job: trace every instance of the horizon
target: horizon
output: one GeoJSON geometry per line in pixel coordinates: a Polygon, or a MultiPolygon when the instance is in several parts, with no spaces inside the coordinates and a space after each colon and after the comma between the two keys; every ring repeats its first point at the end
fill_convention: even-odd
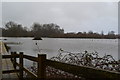
{"type": "MultiPolygon", "coordinates": [[[[107,35],[109,34],[109,32],[113,31],[115,35],[120,35],[120,34],[115,32],[115,31],[112,30],[105,33],[103,32],[105,31],[98,32],[90,30],[86,31],[84,31],[72,32],[74,31],[70,32],[64,32],[65,34],[69,33],[73,33],[76,34],[80,32],[82,33],[86,32],[85,33],[93,32],[94,33],[107,35]]],[[[15,24],[20,25],[24,28],[24,27],[27,28],[27,31],[31,31],[33,26],[35,22],[29,27],[27,27],[21,24],[16,23],[13,21],[8,21],[10,22],[14,22],[15,24]]],[[[5,29],[5,24],[4,27],[0,27],[1,28],[5,29]]],[[[49,24],[55,24],[53,23],[46,23],[49,24]]],[[[60,28],[61,29],[65,29],[63,28],[62,28],[58,25],[60,28]]],[[[41,25],[42,25],[44,24],[39,24],[41,25]]],[[[36,23],[38,24],[40,23],[36,23]]],[[[55,25],[57,25],[56,23],[55,25]]],[[[8,22],[7,22],[7,23],[8,23],[8,22]]]]}

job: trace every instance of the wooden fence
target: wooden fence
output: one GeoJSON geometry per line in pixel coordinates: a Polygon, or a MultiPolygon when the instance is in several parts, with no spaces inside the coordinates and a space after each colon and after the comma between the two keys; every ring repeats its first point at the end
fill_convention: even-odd
{"type": "Polygon", "coordinates": [[[14,70],[9,70],[3,71],[2,70],[3,74],[8,73],[18,73],[19,75],[20,80],[23,80],[23,71],[24,71],[34,78],[35,79],[39,80],[43,80],[46,79],[46,66],[50,66],[54,68],[59,69],[63,71],[71,73],[75,75],[83,77],[87,79],[93,79],[98,80],[96,79],[100,79],[104,80],[103,79],[107,80],[105,79],[110,80],[119,80],[120,76],[120,73],[118,72],[109,71],[98,69],[87,67],[83,66],[79,66],[65,63],[54,61],[46,59],[46,54],[38,54],[38,57],[28,56],[30,55],[24,55],[23,52],[21,52],[18,54],[15,52],[11,52],[11,55],[2,55],[3,60],[4,59],[7,58],[11,58],[12,64],[13,62],[14,70]],[[33,74],[35,73],[29,71],[28,69],[23,66],[24,62],[23,58],[24,59],[26,59],[37,62],[37,74],[33,74]],[[19,63],[17,63],[16,59],[19,58],[19,63]],[[18,66],[19,68],[19,69],[17,68],[18,66]]]}

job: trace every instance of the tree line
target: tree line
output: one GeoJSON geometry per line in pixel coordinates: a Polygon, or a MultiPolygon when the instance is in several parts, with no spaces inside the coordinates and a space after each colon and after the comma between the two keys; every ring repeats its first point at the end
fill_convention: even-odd
{"type": "Polygon", "coordinates": [[[120,38],[120,35],[114,33],[116,32],[112,31],[109,31],[108,34],[105,35],[103,31],[102,30],[101,34],[93,32],[93,31],[86,32],[82,32],[74,33],[75,32],[71,33],[65,33],[63,28],[60,28],[60,26],[56,24],[52,23],[48,24],[44,24],[34,23],[33,24],[30,28],[26,27],[25,28],[22,24],[18,24],[14,22],[11,21],[6,23],[4,28],[1,28],[2,32],[2,36],[5,37],[32,37],[36,36],[43,37],[58,38],[97,38],[102,39],[100,38],[107,39],[111,39],[120,38]]]}
{"type": "Polygon", "coordinates": [[[52,23],[48,24],[45,24],[33,23],[34,24],[30,27],[32,28],[25,27],[20,24],[18,24],[14,22],[13,22],[9,21],[11,22],[6,23],[4,28],[2,28],[2,36],[5,37],[32,37],[36,36],[45,37],[51,37],[55,35],[65,34],[64,33],[64,29],[61,29],[60,26],[59,26],[56,24],[52,23]]]}

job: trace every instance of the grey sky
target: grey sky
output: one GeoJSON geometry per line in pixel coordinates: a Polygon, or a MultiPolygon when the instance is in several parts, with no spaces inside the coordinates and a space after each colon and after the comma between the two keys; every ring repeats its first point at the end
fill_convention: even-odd
{"type": "Polygon", "coordinates": [[[57,2],[59,3],[51,2],[14,2],[3,2],[2,5],[2,20],[3,24],[9,21],[13,21],[17,23],[23,24],[25,26],[29,27],[34,23],[32,22],[37,22],[41,24],[48,23],[54,23],[58,24],[61,28],[64,28],[65,32],[72,32],[87,31],[91,30],[95,32],[101,32],[102,30],[106,33],[109,31],[114,30],[112,31],[118,32],[118,3],[116,2],[112,3],[114,2],[76,2],[72,3],[68,2],[57,2]]]}

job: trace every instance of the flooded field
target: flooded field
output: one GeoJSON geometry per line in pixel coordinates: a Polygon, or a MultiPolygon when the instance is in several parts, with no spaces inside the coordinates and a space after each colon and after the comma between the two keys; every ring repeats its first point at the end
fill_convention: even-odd
{"type": "Polygon", "coordinates": [[[104,56],[105,54],[108,55],[112,55],[117,61],[118,59],[118,39],[72,39],[66,38],[68,39],[62,38],[43,38],[43,40],[31,40],[34,38],[4,38],[8,40],[2,40],[5,42],[10,43],[7,45],[11,47],[10,51],[15,52],[13,51],[20,52],[24,52],[24,54],[27,54],[33,56],[37,56],[37,54],[41,53],[45,54],[43,53],[47,54],[47,58],[50,58],[57,55],[59,53],[58,51],[60,48],[66,51],[73,52],[73,53],[76,52],[74,53],[80,52],[84,52],[85,50],[89,52],[95,52],[95,51],[99,53],[100,56],[104,56]],[[18,44],[13,44],[16,43],[18,44]],[[37,42],[37,46],[36,44],[37,42]]]}

